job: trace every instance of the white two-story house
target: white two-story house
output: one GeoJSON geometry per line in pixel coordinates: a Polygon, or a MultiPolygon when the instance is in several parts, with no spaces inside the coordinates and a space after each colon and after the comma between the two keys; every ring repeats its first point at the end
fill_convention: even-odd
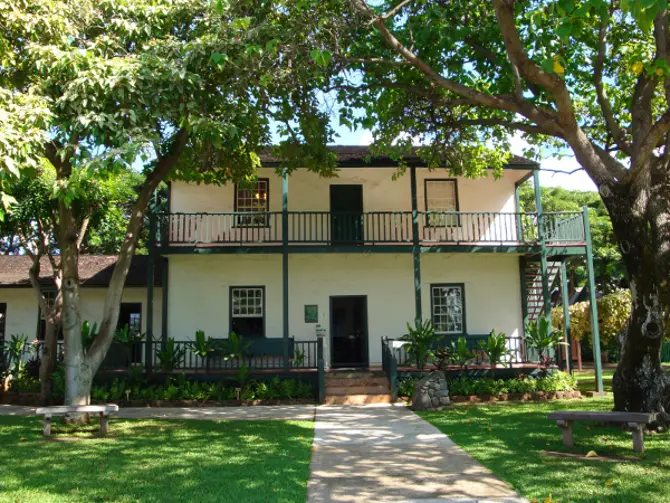
{"type": "Polygon", "coordinates": [[[518,186],[538,173],[537,163],[513,156],[500,179],[490,176],[478,179],[451,177],[446,170],[429,170],[413,159],[405,175],[393,180],[398,166],[388,158],[371,158],[367,147],[335,147],[340,167],[337,178],[324,178],[300,168],[285,178],[266,155],[256,183],[249,187],[200,185],[178,182],[170,184],[169,212],[154,216],[156,244],[151,253],[165,265],[163,333],[176,340],[190,340],[197,329],[214,338],[226,338],[231,331],[252,340],[278,340],[274,352],[280,352],[281,340],[289,340],[288,357],[293,357],[296,344],[323,336],[326,368],[378,366],[382,363],[382,337],[399,339],[416,319],[431,320],[437,332],[452,340],[462,335],[475,341],[494,329],[510,337],[510,345],[522,358],[520,339],[526,318],[536,318],[548,302],[548,291],[560,261],[585,252],[586,240],[582,213],[551,214],[519,213],[518,186]]]}

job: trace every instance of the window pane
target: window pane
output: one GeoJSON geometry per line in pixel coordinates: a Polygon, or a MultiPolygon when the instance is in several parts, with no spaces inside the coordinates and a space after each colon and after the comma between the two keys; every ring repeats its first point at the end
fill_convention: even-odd
{"type": "Polygon", "coordinates": [[[250,288],[236,287],[231,290],[232,300],[232,318],[251,317],[263,317],[263,288],[250,288]]]}
{"type": "Polygon", "coordinates": [[[436,331],[440,333],[464,333],[463,289],[459,286],[433,286],[431,289],[432,311],[432,318],[436,331]]]}
{"type": "Polygon", "coordinates": [[[237,224],[244,226],[267,226],[268,222],[268,216],[263,213],[269,210],[269,179],[259,179],[254,183],[252,188],[239,188],[236,186],[235,198],[236,196],[236,206],[237,212],[246,213],[251,213],[248,215],[237,215],[237,224]]]}

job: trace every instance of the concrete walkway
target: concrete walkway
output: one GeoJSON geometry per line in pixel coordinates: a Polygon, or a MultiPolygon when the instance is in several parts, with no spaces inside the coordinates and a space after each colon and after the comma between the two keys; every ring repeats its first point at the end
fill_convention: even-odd
{"type": "MultiPolygon", "coordinates": [[[[314,420],[315,405],[286,405],[284,406],[260,406],[238,407],[193,407],[171,408],[151,408],[147,407],[135,408],[120,408],[117,418],[154,418],[177,419],[226,420],[297,420],[310,421],[314,420]]],[[[34,415],[35,407],[0,405],[0,415],[34,415]]]]}
{"type": "Polygon", "coordinates": [[[405,407],[388,406],[322,406],[317,408],[314,445],[308,494],[308,503],[400,501],[449,501],[454,502],[529,503],[461,449],[436,428],[405,407]]]}

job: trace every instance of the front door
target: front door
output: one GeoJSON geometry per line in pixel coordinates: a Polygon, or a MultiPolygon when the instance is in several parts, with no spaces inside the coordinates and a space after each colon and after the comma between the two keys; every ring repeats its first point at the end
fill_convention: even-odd
{"type": "Polygon", "coordinates": [[[331,234],[331,242],[334,244],[357,244],[363,242],[363,189],[362,185],[330,185],[331,234]]]}
{"type": "Polygon", "coordinates": [[[367,303],[367,298],[363,296],[340,296],[331,298],[331,355],[333,368],[352,367],[363,367],[368,365],[367,303]]]}

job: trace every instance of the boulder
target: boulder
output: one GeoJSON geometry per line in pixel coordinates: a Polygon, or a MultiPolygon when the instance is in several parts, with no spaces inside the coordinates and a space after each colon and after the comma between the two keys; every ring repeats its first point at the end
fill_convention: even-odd
{"type": "Polygon", "coordinates": [[[439,409],[450,404],[450,401],[447,382],[445,375],[443,371],[434,371],[424,377],[414,385],[414,390],[412,398],[412,406],[414,410],[432,410],[439,409]]]}

